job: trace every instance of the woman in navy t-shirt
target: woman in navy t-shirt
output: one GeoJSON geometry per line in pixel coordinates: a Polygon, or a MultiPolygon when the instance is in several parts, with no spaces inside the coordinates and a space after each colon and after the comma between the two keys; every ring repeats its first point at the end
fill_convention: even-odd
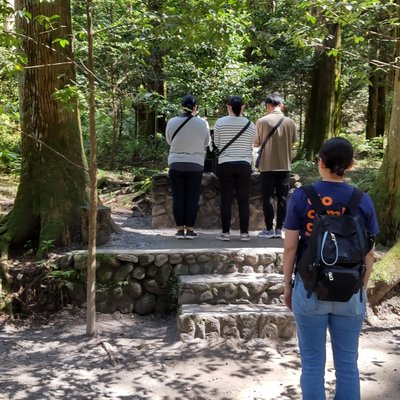
{"type": "MultiPolygon", "coordinates": [[[[326,334],[329,327],[336,377],[336,388],[334,400],[360,400],[359,374],[357,365],[359,337],[366,310],[365,294],[360,301],[359,293],[354,294],[348,302],[319,301],[314,293],[309,298],[298,273],[292,286],[292,280],[299,241],[302,248],[306,247],[312,230],[315,213],[304,191],[298,188],[293,194],[289,202],[285,222],[285,235],[283,265],[285,280],[284,301],[288,308],[293,310],[296,322],[302,367],[301,386],[304,400],[322,400],[326,399],[324,382],[326,354],[326,334]]],[[[324,142],[319,153],[318,166],[322,180],[313,184],[329,214],[336,215],[343,214],[352,193],[352,187],[344,182],[344,174],[353,165],[353,149],[351,143],[345,139],[337,137],[324,142]]],[[[366,229],[375,236],[379,231],[374,205],[370,197],[365,193],[359,203],[358,214],[363,218],[366,229]]],[[[373,247],[366,257],[366,271],[364,281],[365,288],[373,267],[374,251],[373,247]]]]}

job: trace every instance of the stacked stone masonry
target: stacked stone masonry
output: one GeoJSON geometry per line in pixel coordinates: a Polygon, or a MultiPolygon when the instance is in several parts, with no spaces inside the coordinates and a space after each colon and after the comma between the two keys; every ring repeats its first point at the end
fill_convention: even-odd
{"type": "Polygon", "coordinates": [[[253,303],[272,304],[277,304],[282,303],[282,298],[284,287],[283,278],[283,274],[245,273],[231,273],[227,275],[220,274],[216,275],[207,275],[185,276],[180,276],[180,289],[178,301],[180,305],[185,304],[249,304],[253,303]]]}
{"type": "Polygon", "coordinates": [[[271,305],[251,305],[210,306],[208,305],[202,305],[194,307],[191,305],[183,305],[178,316],[178,329],[182,341],[190,341],[195,338],[212,340],[222,337],[228,339],[242,339],[249,340],[254,338],[283,339],[288,339],[295,336],[295,326],[292,313],[281,304],[271,305]]]}
{"type": "MultiPolygon", "coordinates": [[[[183,340],[190,340],[196,338],[209,338],[218,335],[226,337],[291,337],[294,333],[293,317],[282,309],[283,287],[281,269],[282,255],[279,249],[272,250],[247,248],[218,250],[212,249],[180,250],[176,249],[164,250],[110,251],[104,252],[98,251],[96,265],[96,311],[107,313],[118,311],[122,313],[136,313],[143,315],[155,312],[166,312],[180,307],[178,314],[178,329],[183,340]],[[205,306],[212,307],[214,311],[203,312],[205,306]],[[195,311],[195,306],[204,307],[195,311]]],[[[86,279],[87,251],[78,251],[65,255],[60,262],[61,268],[73,270],[75,277],[67,286],[71,300],[79,306],[86,307],[86,279]]]]}
{"type": "MultiPolygon", "coordinates": [[[[196,227],[203,229],[213,229],[220,226],[220,202],[218,178],[212,173],[204,173],[202,180],[198,212],[196,220],[196,227]]],[[[153,175],[152,190],[152,224],[153,228],[169,228],[175,226],[172,209],[172,196],[167,173],[153,175]]],[[[262,208],[262,203],[259,180],[260,178],[260,173],[253,173],[251,178],[250,191],[250,213],[249,230],[258,230],[264,228],[264,220],[262,208]]],[[[239,225],[238,220],[238,212],[236,202],[234,202],[232,210],[232,229],[238,229],[239,225]]],[[[292,190],[297,187],[301,186],[298,175],[292,174],[290,184],[292,190]]]]}
{"type": "MultiPolygon", "coordinates": [[[[117,251],[102,253],[100,249],[97,254],[96,269],[96,306],[98,311],[107,313],[117,311],[124,313],[135,312],[142,315],[154,312],[163,312],[178,307],[178,278],[182,275],[213,274],[244,273],[280,273],[282,254],[262,249],[231,249],[227,250],[201,249],[187,251],[173,250],[161,250],[117,251]]],[[[61,269],[74,269],[76,278],[68,284],[68,292],[73,302],[85,308],[86,303],[86,281],[87,251],[78,251],[64,255],[60,262],[61,269]]]]}

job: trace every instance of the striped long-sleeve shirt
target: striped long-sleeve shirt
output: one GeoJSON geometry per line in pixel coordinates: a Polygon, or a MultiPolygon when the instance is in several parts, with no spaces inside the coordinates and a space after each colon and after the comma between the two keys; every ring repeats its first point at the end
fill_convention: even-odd
{"type": "MultiPolygon", "coordinates": [[[[255,125],[251,122],[248,128],[218,157],[218,162],[219,164],[227,162],[238,161],[245,161],[251,164],[253,160],[252,147],[255,135],[255,125]]],[[[244,117],[230,116],[225,116],[216,121],[214,132],[214,142],[216,147],[220,150],[248,123],[248,119],[244,117]]]]}

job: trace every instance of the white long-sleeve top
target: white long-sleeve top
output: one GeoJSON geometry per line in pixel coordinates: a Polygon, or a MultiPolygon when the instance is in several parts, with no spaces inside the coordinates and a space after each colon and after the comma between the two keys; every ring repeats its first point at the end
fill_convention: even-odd
{"type": "Polygon", "coordinates": [[[188,117],[187,115],[174,117],[168,121],[166,128],[166,140],[170,147],[168,159],[168,165],[178,162],[186,162],[195,163],[204,166],[205,156],[205,150],[210,143],[210,133],[208,123],[200,117],[194,117],[190,119],[176,135],[171,144],[171,140],[172,136],[176,130],[188,117]]]}

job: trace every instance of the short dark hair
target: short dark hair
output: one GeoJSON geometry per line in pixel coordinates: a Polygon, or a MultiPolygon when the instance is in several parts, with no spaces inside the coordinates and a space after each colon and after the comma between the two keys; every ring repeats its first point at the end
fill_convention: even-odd
{"type": "Polygon", "coordinates": [[[232,107],[232,110],[236,116],[240,116],[241,109],[244,103],[243,102],[242,98],[239,96],[230,96],[228,99],[228,100],[227,104],[232,107]]]}
{"type": "Polygon", "coordinates": [[[281,97],[277,93],[273,93],[268,95],[267,96],[265,100],[265,105],[266,105],[270,104],[274,106],[279,106],[277,105],[283,104],[283,101],[281,97]]]}
{"type": "Polygon", "coordinates": [[[334,173],[339,176],[343,176],[346,170],[352,165],[353,161],[353,157],[354,153],[352,144],[346,139],[341,137],[336,137],[325,141],[322,145],[320,149],[319,154],[320,159],[324,162],[325,166],[330,169],[331,173],[334,173]]]}
{"type": "Polygon", "coordinates": [[[181,103],[182,107],[185,108],[190,109],[190,111],[197,105],[197,101],[195,97],[192,95],[186,95],[182,98],[181,103]]]}

